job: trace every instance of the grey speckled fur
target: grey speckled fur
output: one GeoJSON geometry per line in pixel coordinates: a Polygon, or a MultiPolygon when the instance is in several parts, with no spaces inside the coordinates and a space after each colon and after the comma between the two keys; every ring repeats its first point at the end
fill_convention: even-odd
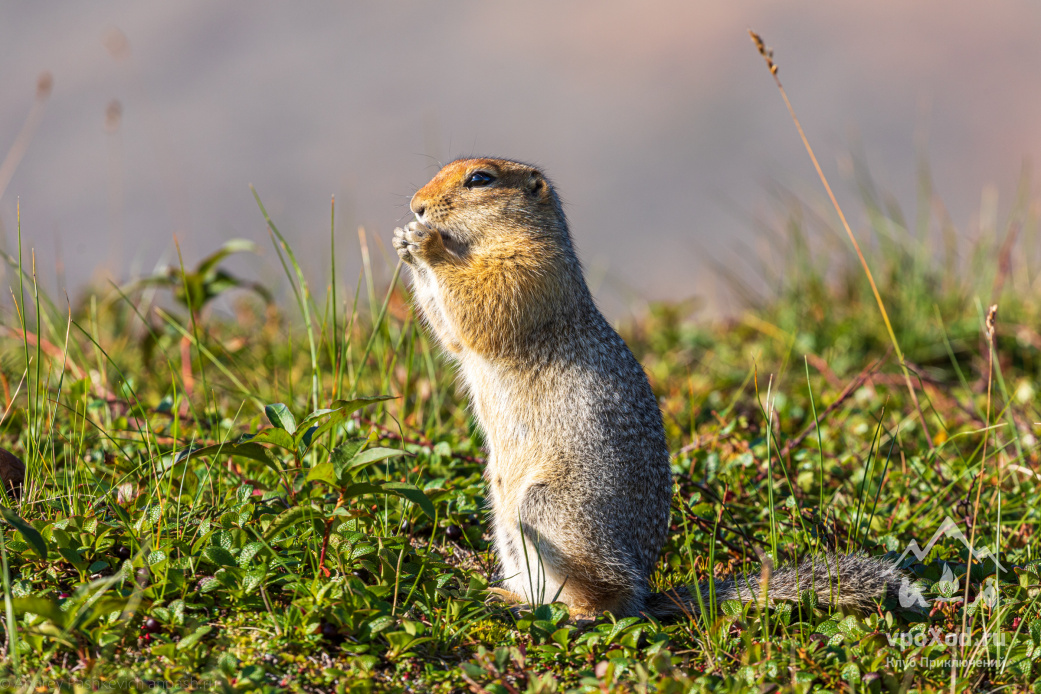
{"type": "MultiPolygon", "coordinates": [[[[870,611],[880,597],[894,598],[898,595],[903,575],[892,561],[882,557],[870,557],[858,554],[845,555],[823,554],[808,557],[796,564],[784,565],[769,573],[768,599],[799,601],[805,591],[813,589],[821,603],[862,613],[870,611]]],[[[687,588],[682,587],[652,596],[647,605],[648,612],[663,617],[684,613],[699,614],[702,605],[708,608],[711,593],[706,582],[698,586],[702,597],[701,606],[687,588]]],[[[715,581],[714,595],[717,606],[728,600],[753,601],[762,602],[762,574],[739,574],[715,581]]]]}

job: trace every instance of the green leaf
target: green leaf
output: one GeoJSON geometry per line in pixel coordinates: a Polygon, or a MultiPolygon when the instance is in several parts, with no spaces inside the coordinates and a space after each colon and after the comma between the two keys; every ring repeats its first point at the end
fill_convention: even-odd
{"type": "Polygon", "coordinates": [[[291,452],[295,449],[295,444],[292,434],[281,428],[267,428],[246,439],[250,442],[257,443],[267,443],[275,445],[291,452]]]}
{"type": "Polygon", "coordinates": [[[244,594],[249,594],[261,585],[266,575],[266,567],[262,566],[248,572],[243,576],[242,585],[244,594]]]}
{"type": "Polygon", "coordinates": [[[850,615],[837,625],[837,631],[848,637],[857,638],[865,633],[859,622],[854,616],[850,615]]]}
{"type": "Polygon", "coordinates": [[[376,548],[371,545],[362,544],[356,547],[350,552],[349,558],[351,561],[375,552],[376,548]]]}
{"type": "Polygon", "coordinates": [[[332,403],[329,408],[316,410],[307,416],[300,424],[300,428],[305,429],[312,424],[316,423],[321,419],[333,413],[337,413],[343,416],[349,415],[356,411],[374,403],[387,400],[394,399],[396,396],[381,395],[383,396],[364,396],[349,400],[337,400],[332,403]]]}
{"type": "Polygon", "coordinates": [[[227,550],[219,546],[210,546],[203,549],[202,556],[208,561],[219,566],[235,566],[237,563],[233,555],[227,550]]]}
{"type": "Polygon", "coordinates": [[[86,602],[76,614],[71,623],[67,627],[70,631],[83,628],[103,617],[114,612],[121,612],[126,606],[126,600],[110,596],[101,598],[91,602],[98,593],[94,593],[92,597],[86,598],[86,602]]]}
{"type": "Polygon", "coordinates": [[[194,272],[199,275],[208,277],[217,264],[224,258],[233,253],[246,252],[256,253],[257,245],[248,239],[234,238],[227,241],[215,252],[203,259],[196,267],[194,272]]]}
{"type": "Polygon", "coordinates": [[[199,582],[199,588],[200,592],[205,593],[210,592],[217,589],[221,586],[221,582],[215,577],[204,577],[199,582]]]}
{"type": "Polygon", "coordinates": [[[775,605],[774,610],[776,618],[783,624],[786,625],[790,624],[792,615],[792,604],[789,602],[784,602],[775,605]]]}
{"type": "Polygon", "coordinates": [[[345,498],[351,498],[367,494],[391,494],[413,502],[419,506],[422,511],[432,519],[436,516],[432,502],[423,492],[413,485],[405,483],[393,482],[384,483],[357,483],[347,486],[342,492],[345,498]]]}
{"type": "Polygon", "coordinates": [[[282,472],[281,464],[267,448],[251,440],[241,443],[230,443],[216,444],[196,449],[185,449],[178,454],[176,462],[181,462],[191,456],[212,456],[224,455],[255,460],[277,472],[282,472]]]}
{"type": "Polygon", "coordinates": [[[558,629],[551,634],[551,640],[562,648],[566,648],[571,632],[571,627],[563,627],[558,629]]]}
{"type": "Polygon", "coordinates": [[[233,538],[232,533],[227,530],[223,529],[215,532],[211,537],[211,544],[221,547],[226,550],[230,550],[233,545],[233,538]]]}
{"type": "Polygon", "coordinates": [[[336,471],[337,479],[341,478],[342,472],[360,451],[365,447],[367,440],[363,438],[354,438],[336,447],[332,452],[329,459],[336,471]]]}
{"type": "Polygon", "coordinates": [[[243,568],[245,568],[253,557],[264,547],[263,543],[256,541],[244,546],[239,555],[238,560],[238,565],[243,568]]]}
{"type": "Polygon", "coordinates": [[[832,620],[827,620],[818,624],[814,632],[830,637],[840,632],[839,631],[838,623],[832,620]]]}
{"type": "MultiPolygon", "coordinates": [[[[335,488],[346,487],[358,471],[367,466],[392,457],[403,454],[401,450],[386,448],[373,448],[360,453],[357,451],[365,444],[364,440],[348,442],[336,448],[328,460],[313,467],[308,474],[307,480],[315,480],[323,482],[335,488]]],[[[369,493],[378,493],[370,489],[369,493]]]]}
{"type": "Polygon", "coordinates": [[[726,616],[733,617],[741,615],[743,608],[742,602],[738,600],[725,600],[720,605],[720,609],[726,616]]]}
{"type": "Polygon", "coordinates": [[[51,600],[40,597],[21,597],[12,600],[13,607],[16,614],[22,614],[29,612],[39,615],[53,622],[56,626],[63,627],[65,623],[66,616],[57,603],[51,600]]]}
{"type": "Polygon", "coordinates": [[[327,461],[318,464],[310,469],[306,478],[307,481],[316,480],[327,484],[335,488],[339,488],[340,486],[333,463],[327,461]]]}
{"type": "Polygon", "coordinates": [[[26,541],[43,560],[46,560],[48,555],[47,545],[43,538],[37,530],[27,523],[11,509],[0,505],[0,515],[18,531],[26,541]]]}
{"type": "Polygon", "coordinates": [[[212,631],[212,627],[208,625],[201,625],[193,633],[181,639],[176,648],[179,650],[189,648],[196,645],[201,638],[212,631]]]}
{"type": "Polygon", "coordinates": [[[315,410],[306,416],[298,425],[298,431],[305,431],[314,427],[319,420],[333,413],[338,412],[342,405],[337,405],[337,403],[342,403],[347,401],[334,401],[334,407],[315,410]]]}
{"type": "MultiPolygon", "coordinates": [[[[392,457],[404,455],[411,455],[406,452],[396,449],[375,447],[356,454],[348,461],[344,463],[343,467],[337,471],[339,479],[346,482],[355,476],[359,471],[365,467],[392,457]]],[[[334,465],[337,463],[333,460],[334,465]]]]}
{"type": "Polygon", "coordinates": [[[296,432],[296,422],[294,417],[288,407],[282,403],[274,403],[266,406],[265,411],[266,416],[273,426],[283,429],[291,435],[296,432]]]}
{"type": "Polygon", "coordinates": [[[272,522],[264,536],[265,539],[269,541],[288,528],[301,522],[309,520],[315,517],[322,517],[319,510],[309,506],[298,506],[287,510],[282,513],[272,522]]]}
{"type": "Polygon", "coordinates": [[[432,520],[435,518],[436,512],[432,503],[428,497],[420,490],[412,484],[396,482],[388,482],[383,485],[383,490],[404,498],[418,505],[423,512],[432,520]]]}
{"type": "Polygon", "coordinates": [[[620,620],[616,623],[610,631],[605,642],[605,645],[612,643],[619,634],[627,628],[638,622],[640,618],[638,617],[628,617],[620,620]]]}
{"type": "Polygon", "coordinates": [[[51,539],[59,549],[72,549],[72,537],[56,524],[51,531],[51,539]]]}
{"type": "Polygon", "coordinates": [[[298,451],[301,457],[311,447],[313,440],[313,436],[319,427],[315,425],[309,427],[302,431],[302,433],[298,432],[298,436],[300,441],[300,445],[298,451]]]}
{"type": "Polygon", "coordinates": [[[394,618],[386,615],[377,617],[369,622],[370,633],[375,634],[393,625],[395,622],[394,618]]]}
{"type": "Polygon", "coordinates": [[[60,547],[57,552],[67,561],[78,569],[86,567],[86,562],[84,562],[81,555],[75,550],[65,547],[60,547]]]}

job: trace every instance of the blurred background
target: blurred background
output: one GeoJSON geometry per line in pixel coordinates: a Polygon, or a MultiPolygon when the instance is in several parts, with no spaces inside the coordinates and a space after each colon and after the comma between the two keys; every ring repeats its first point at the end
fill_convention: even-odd
{"type": "Polygon", "coordinates": [[[854,173],[861,163],[913,220],[921,154],[927,155],[937,193],[960,234],[982,234],[992,227],[979,215],[999,217],[1011,207],[1025,164],[1041,151],[1040,4],[1024,0],[990,3],[944,0],[825,3],[802,1],[691,2],[345,3],[195,2],[4,3],[0,8],[0,226],[0,243],[11,254],[16,247],[16,201],[20,201],[23,257],[33,248],[43,286],[76,296],[90,283],[128,280],[176,260],[175,236],[188,266],[233,236],[251,239],[267,249],[260,260],[236,256],[242,273],[277,288],[283,276],[249,186],[253,184],[315,284],[329,283],[330,197],[336,195],[337,282],[353,291],[361,268],[357,228],[364,225],[377,268],[387,278],[396,259],[388,245],[393,227],[408,219],[407,200],[447,159],[489,153],[542,164],[563,194],[578,246],[600,303],[616,318],[652,300],[697,298],[705,315],[733,312],[740,304],[729,286],[734,278],[759,288],[785,226],[786,190],[816,202],[824,195],[777,90],[746,32],[754,27],[774,49],[782,81],[840,199],[858,229],[867,224],[854,173]],[[38,77],[46,70],[53,78],[38,94],[38,77]]]}

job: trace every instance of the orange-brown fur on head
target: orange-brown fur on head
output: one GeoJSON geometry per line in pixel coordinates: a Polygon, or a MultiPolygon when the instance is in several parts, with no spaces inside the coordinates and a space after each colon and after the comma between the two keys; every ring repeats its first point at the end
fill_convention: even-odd
{"type": "Polygon", "coordinates": [[[576,294],[586,291],[572,245],[561,203],[550,182],[540,170],[532,166],[508,160],[480,158],[458,160],[443,167],[433,179],[412,197],[411,207],[419,224],[429,232],[416,252],[434,270],[447,311],[453,311],[452,322],[461,330],[456,339],[479,354],[504,358],[522,348],[530,333],[560,317],[576,294]]]}
{"type": "Polygon", "coordinates": [[[557,195],[543,173],[535,167],[509,160],[478,158],[456,160],[442,168],[435,177],[413,196],[410,207],[421,223],[442,233],[448,247],[457,244],[460,251],[479,248],[489,251],[508,249],[521,242],[545,240],[570,245],[565,218],[557,195]]]}

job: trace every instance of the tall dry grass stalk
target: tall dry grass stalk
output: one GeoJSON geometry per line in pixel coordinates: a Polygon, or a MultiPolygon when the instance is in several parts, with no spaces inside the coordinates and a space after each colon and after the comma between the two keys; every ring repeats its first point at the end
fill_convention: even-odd
{"type": "MultiPolygon", "coordinates": [[[[973,554],[981,496],[988,444],[990,437],[990,421],[992,406],[995,348],[996,348],[996,320],[998,308],[997,304],[993,304],[989,308],[986,315],[984,328],[988,355],[987,382],[987,392],[984,434],[980,464],[980,470],[975,480],[976,492],[973,508],[972,524],[969,536],[969,550],[967,558],[965,588],[963,598],[963,604],[968,605],[971,572],[973,560],[973,554]]],[[[968,621],[968,611],[964,609],[962,619],[962,634],[966,633],[968,621]]],[[[951,692],[955,692],[955,670],[952,668],[952,677],[951,692]]],[[[963,655],[965,648],[964,643],[961,647],[963,655]]]]}
{"type": "Polygon", "coordinates": [[[928,444],[931,450],[935,447],[910,376],[910,372],[869,266],[845,216],[819,163],[783,86],[778,78],[778,66],[773,59],[773,51],[767,47],[761,38],[755,31],[748,31],[758,51],[765,61],[818,175],[827,193],[854,248],[864,272],[868,280],[902,370],[906,386],[919,418],[928,444]]]}

